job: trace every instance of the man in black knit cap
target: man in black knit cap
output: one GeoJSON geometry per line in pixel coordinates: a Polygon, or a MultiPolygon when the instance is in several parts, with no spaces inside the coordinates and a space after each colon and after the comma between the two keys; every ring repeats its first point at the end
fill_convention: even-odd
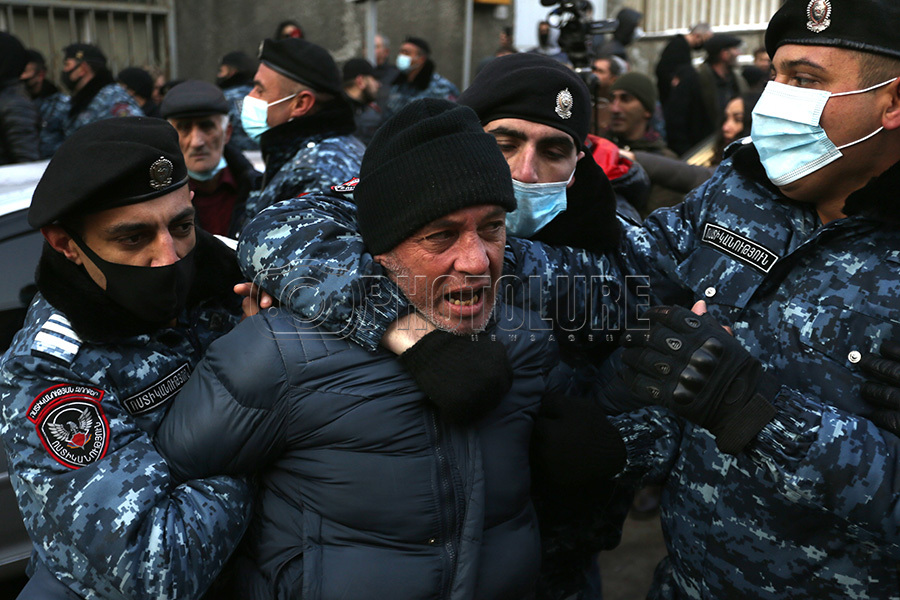
{"type": "MultiPolygon", "coordinates": [[[[399,357],[384,347],[372,352],[286,312],[261,314],[249,319],[214,346],[171,408],[157,436],[157,444],[180,480],[215,473],[260,473],[257,513],[235,562],[235,592],[242,598],[259,598],[267,581],[280,599],[301,588],[304,596],[371,598],[524,598],[532,595],[541,559],[537,520],[530,500],[529,443],[539,404],[552,385],[548,373],[556,358],[547,331],[517,336],[524,314],[507,306],[494,311],[505,246],[505,215],[517,206],[507,166],[492,137],[484,133],[474,113],[466,107],[431,99],[412,103],[377,131],[364,157],[354,196],[364,243],[415,308],[415,322],[432,331],[399,357]]],[[[598,438],[612,473],[623,465],[626,450],[621,439],[608,424],[610,434],[598,438]]]]}

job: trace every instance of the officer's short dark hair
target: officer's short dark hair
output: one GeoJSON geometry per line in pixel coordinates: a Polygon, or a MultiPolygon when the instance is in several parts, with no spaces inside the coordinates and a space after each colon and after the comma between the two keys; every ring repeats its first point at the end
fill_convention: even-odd
{"type": "Polygon", "coordinates": [[[866,52],[853,52],[858,56],[859,71],[859,85],[864,88],[884,82],[900,75],[900,60],[886,55],[875,54],[866,52]]]}

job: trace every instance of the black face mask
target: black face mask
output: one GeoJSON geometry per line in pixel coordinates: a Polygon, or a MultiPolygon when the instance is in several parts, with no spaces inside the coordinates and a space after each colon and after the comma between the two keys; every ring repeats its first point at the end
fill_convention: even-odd
{"type": "Polygon", "coordinates": [[[541,46],[545,46],[548,44],[549,40],[549,33],[539,33],[538,35],[539,45],[541,46]]]}
{"type": "MultiPolygon", "coordinates": [[[[71,79],[71,73],[76,69],[73,69],[69,71],[62,70],[60,79],[63,84],[70,92],[74,92],[78,82],[81,79],[71,79]]],[[[77,65],[75,68],[77,69],[77,65]]]]}
{"type": "Polygon", "coordinates": [[[101,258],[76,234],[69,232],[77,244],[106,278],[106,293],[115,302],[142,320],[154,323],[166,323],[177,317],[185,307],[195,272],[194,253],[196,247],[181,259],[170,265],[155,267],[141,267],[109,262],[101,258]]]}

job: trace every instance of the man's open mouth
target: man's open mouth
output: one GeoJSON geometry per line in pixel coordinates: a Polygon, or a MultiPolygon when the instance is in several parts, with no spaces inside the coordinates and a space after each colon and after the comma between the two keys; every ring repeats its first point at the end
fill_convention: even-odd
{"type": "Polygon", "coordinates": [[[481,298],[481,292],[473,290],[459,290],[444,295],[444,297],[447,301],[456,306],[471,306],[477,303],[481,298]]]}

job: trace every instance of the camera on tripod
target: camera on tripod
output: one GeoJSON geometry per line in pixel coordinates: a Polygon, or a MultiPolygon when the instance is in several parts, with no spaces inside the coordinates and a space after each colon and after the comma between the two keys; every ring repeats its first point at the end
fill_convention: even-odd
{"type": "Polygon", "coordinates": [[[609,19],[590,21],[585,18],[584,11],[586,4],[583,0],[576,1],[560,0],[541,0],[542,6],[551,6],[558,5],[548,15],[547,20],[552,27],[559,29],[560,33],[557,42],[563,52],[565,52],[576,71],[583,76],[590,73],[589,41],[594,35],[614,32],[619,22],[615,19],[609,19]]]}

